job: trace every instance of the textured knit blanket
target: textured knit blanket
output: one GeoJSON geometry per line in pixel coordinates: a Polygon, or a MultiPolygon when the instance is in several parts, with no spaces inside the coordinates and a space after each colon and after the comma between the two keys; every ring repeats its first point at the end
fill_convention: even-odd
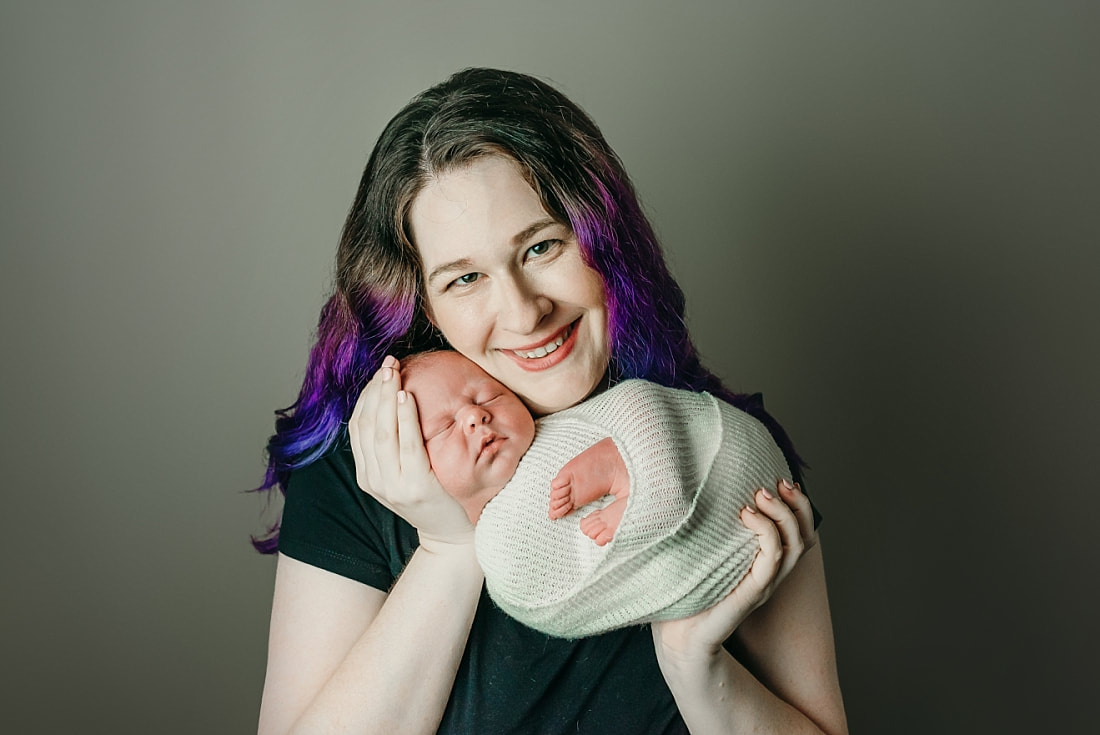
{"type": "Polygon", "coordinates": [[[509,484],[486,506],[476,528],[476,550],[490,596],[501,609],[528,626],[556,637],[579,638],[634,624],[687,617],[708,608],[730,593],[748,570],[759,546],[754,534],[741,523],[739,514],[760,487],[773,488],[779,478],[791,478],[786,461],[765,427],[753,417],[708,394],[671,389],[641,380],[629,380],[579,405],[538,420],[535,438],[509,484]],[[613,540],[602,548],[580,531],[580,518],[614,500],[606,497],[553,522],[548,517],[550,482],[571,458],[610,435],[628,468],[630,483],[628,506],[613,540]]]}

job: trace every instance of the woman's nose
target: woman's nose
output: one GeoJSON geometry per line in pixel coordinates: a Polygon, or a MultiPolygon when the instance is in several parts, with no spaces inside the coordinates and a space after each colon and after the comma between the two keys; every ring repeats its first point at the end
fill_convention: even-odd
{"type": "Polygon", "coordinates": [[[476,431],[480,426],[489,424],[491,420],[491,415],[484,407],[477,405],[472,405],[463,412],[462,420],[463,428],[466,433],[470,433],[476,431]]]}
{"type": "Polygon", "coordinates": [[[528,334],[536,330],[541,321],[553,308],[553,302],[540,292],[536,284],[530,283],[527,279],[519,278],[501,283],[498,304],[497,323],[506,330],[518,334],[528,334]]]}

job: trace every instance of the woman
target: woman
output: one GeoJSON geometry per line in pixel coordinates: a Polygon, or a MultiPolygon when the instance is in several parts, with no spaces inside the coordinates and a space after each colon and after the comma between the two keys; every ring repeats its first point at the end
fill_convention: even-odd
{"type": "MultiPolygon", "coordinates": [[[[519,395],[533,412],[547,414],[569,407],[616,380],[633,377],[723,395],[766,421],[797,473],[797,460],[779,426],[750,398],[731,395],[701,366],[683,324],[683,297],[669,273],[621,164],[588,116],[557,91],[525,75],[473,68],[418,96],[389,123],[371,154],[339,246],[336,293],[325,306],[302,392],[292,409],[281,413],[269,449],[268,488],[278,485],[286,491],[260,732],[684,732],[844,732],[846,728],[836,673],[822,562],[809,501],[795,486],[757,493],[759,512],[742,512],[742,521],[760,537],[761,549],[749,575],[722,604],[691,618],[573,641],[546,638],[503,616],[482,593],[482,576],[474,558],[472,527],[461,506],[443,491],[428,468],[414,402],[402,392],[399,357],[445,341],[519,395]],[[340,423],[350,415],[346,445],[340,423]]],[[[257,545],[274,552],[275,534],[257,545]]]]}

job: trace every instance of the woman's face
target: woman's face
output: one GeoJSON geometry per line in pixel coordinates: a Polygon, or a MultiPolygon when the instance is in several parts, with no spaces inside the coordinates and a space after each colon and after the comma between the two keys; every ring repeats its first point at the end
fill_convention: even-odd
{"type": "Polygon", "coordinates": [[[547,414],[574,405],[589,395],[603,378],[609,363],[606,298],[600,275],[585,264],[572,229],[552,219],[511,158],[486,157],[431,180],[412,202],[409,214],[410,233],[423,261],[427,305],[433,322],[454,348],[520,396],[536,414],[547,414]]]}

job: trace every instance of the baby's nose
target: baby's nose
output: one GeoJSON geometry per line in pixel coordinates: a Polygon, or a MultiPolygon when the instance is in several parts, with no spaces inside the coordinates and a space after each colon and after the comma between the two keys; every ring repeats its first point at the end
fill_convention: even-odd
{"type": "Polygon", "coordinates": [[[464,419],[464,427],[469,432],[475,431],[479,426],[488,424],[491,419],[489,412],[479,406],[473,406],[468,410],[464,419]]]}

